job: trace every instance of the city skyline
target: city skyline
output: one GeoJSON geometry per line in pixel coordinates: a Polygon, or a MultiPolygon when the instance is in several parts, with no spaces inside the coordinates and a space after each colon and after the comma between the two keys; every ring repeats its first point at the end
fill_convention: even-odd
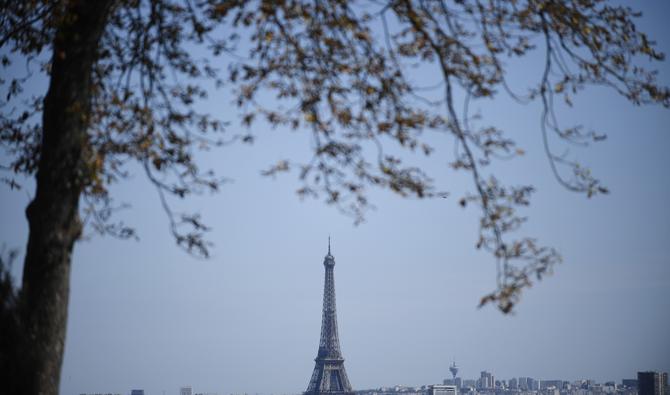
{"type": "MultiPolygon", "coordinates": [[[[562,390],[565,385],[576,386],[586,386],[600,390],[604,387],[614,386],[615,389],[634,390],[631,394],[637,394],[638,383],[640,376],[656,375],[660,383],[665,383],[667,388],[668,372],[637,372],[635,379],[625,378],[603,382],[585,378],[576,380],[556,379],[542,379],[524,376],[496,379],[494,387],[483,381],[486,376],[495,377],[492,372],[480,371],[480,378],[465,378],[461,377],[463,384],[454,386],[460,390],[455,394],[472,393],[474,389],[480,393],[495,393],[493,391],[510,391],[518,393],[536,393],[553,388],[562,390]]],[[[371,391],[386,393],[412,393],[418,391],[426,391],[429,387],[442,385],[434,383],[426,383],[414,386],[401,384],[382,385],[371,388],[356,389],[351,393],[365,394],[371,391]]],[[[194,386],[180,386],[178,391],[180,395],[208,395],[212,394],[221,395],[236,395],[216,392],[203,392],[197,389],[193,391],[194,386]]],[[[130,391],[131,395],[139,394],[148,395],[143,389],[134,389],[130,391]]],[[[444,385],[448,387],[453,387],[452,383],[447,383],[451,379],[443,379],[444,385]]],[[[111,394],[110,392],[98,391],[94,394],[111,394]]],[[[309,391],[289,395],[308,394],[309,391]]],[[[162,393],[170,393],[170,391],[163,389],[162,393]]],[[[267,395],[281,395],[275,392],[267,395]]],[[[262,393],[255,393],[255,395],[266,395],[262,393]]],[[[244,395],[250,394],[245,392],[244,395]]],[[[611,393],[615,391],[606,392],[611,393]]]]}

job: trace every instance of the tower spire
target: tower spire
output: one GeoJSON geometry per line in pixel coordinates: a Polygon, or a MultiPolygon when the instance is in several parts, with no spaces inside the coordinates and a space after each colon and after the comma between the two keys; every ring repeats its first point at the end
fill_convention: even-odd
{"type": "Polygon", "coordinates": [[[328,255],[331,255],[331,238],[329,234],[328,239],[328,255]]]}

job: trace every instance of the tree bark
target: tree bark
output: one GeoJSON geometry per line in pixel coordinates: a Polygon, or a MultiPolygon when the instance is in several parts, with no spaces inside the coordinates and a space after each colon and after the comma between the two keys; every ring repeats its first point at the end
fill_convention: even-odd
{"type": "Polygon", "coordinates": [[[92,69],[97,58],[99,44],[114,0],[89,1],[65,1],[58,19],[53,48],[49,89],[44,100],[42,145],[37,175],[36,194],[26,210],[29,226],[29,236],[24,264],[21,293],[19,301],[24,344],[24,353],[21,357],[21,394],[58,394],[65,339],[69,296],[69,283],[72,249],[81,232],[81,224],[78,211],[78,202],[90,176],[89,164],[91,153],[87,132],[90,116],[92,69]]]}

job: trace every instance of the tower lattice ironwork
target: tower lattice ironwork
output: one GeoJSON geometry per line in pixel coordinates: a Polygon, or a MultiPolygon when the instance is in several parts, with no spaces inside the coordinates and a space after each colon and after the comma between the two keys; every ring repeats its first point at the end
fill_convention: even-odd
{"type": "Polygon", "coordinates": [[[335,394],[340,395],[353,395],[353,391],[347,376],[341,351],[339,341],[337,321],[334,279],[334,272],[335,260],[331,254],[329,237],[328,252],[324,259],[325,273],[322,321],[319,347],[315,363],[315,367],[305,395],[335,394]]]}

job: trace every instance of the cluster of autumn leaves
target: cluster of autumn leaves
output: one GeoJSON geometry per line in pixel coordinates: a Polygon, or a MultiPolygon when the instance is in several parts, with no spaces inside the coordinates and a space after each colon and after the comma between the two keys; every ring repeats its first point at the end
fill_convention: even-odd
{"type": "MultiPolygon", "coordinates": [[[[469,102],[509,95],[521,103],[537,100],[543,104],[537,136],[546,142],[547,158],[559,182],[571,190],[590,196],[608,191],[582,164],[558,154],[554,144],[572,143],[585,144],[603,139],[604,135],[560,124],[552,100],[559,95],[571,106],[571,97],[589,85],[607,85],[634,103],[670,104],[668,88],[657,85],[654,72],[640,66],[639,57],[662,61],[649,38],[635,27],[635,11],[601,1],[516,0],[512,1],[464,0],[327,1],[239,1],[119,0],[106,24],[93,73],[89,135],[91,175],[85,190],[85,210],[97,231],[133,238],[132,227],[111,224],[115,205],[108,187],[129,177],[129,163],[136,163],[156,187],[177,243],[193,254],[208,256],[207,227],[195,213],[177,214],[171,203],[194,194],[218,190],[224,178],[197,165],[197,151],[238,142],[251,143],[264,127],[286,127],[304,132],[312,143],[312,159],[303,164],[286,157],[263,172],[267,176],[295,170],[303,184],[297,193],[324,199],[361,222],[370,204],[367,191],[374,186],[408,197],[426,198],[442,196],[425,170],[407,163],[405,152],[446,155],[452,169],[471,173],[474,191],[457,200],[464,206],[477,206],[481,212],[478,247],[490,251],[497,263],[498,281],[493,292],[481,299],[482,304],[493,302],[504,312],[510,312],[522,290],[551,270],[561,257],[553,248],[540,246],[535,239],[514,237],[525,220],[517,210],[529,204],[533,186],[508,186],[495,176],[495,161],[524,154],[510,134],[494,126],[480,126],[473,115],[459,109],[469,102]],[[544,58],[542,79],[511,87],[506,79],[509,59],[535,55],[544,58]],[[202,110],[214,86],[228,89],[240,113],[240,127],[202,110]],[[457,143],[456,153],[436,151],[433,143],[444,137],[457,143]],[[419,83],[427,77],[435,82],[429,89],[419,83]]],[[[33,174],[40,149],[41,100],[21,97],[22,87],[34,75],[28,75],[1,81],[6,97],[2,100],[0,142],[10,155],[9,176],[2,178],[11,186],[17,185],[12,173],[33,174]]],[[[48,77],[49,60],[42,52],[52,39],[61,14],[57,3],[37,1],[8,6],[0,25],[2,45],[8,45],[11,56],[3,55],[4,68],[23,60],[48,77]]]]}

